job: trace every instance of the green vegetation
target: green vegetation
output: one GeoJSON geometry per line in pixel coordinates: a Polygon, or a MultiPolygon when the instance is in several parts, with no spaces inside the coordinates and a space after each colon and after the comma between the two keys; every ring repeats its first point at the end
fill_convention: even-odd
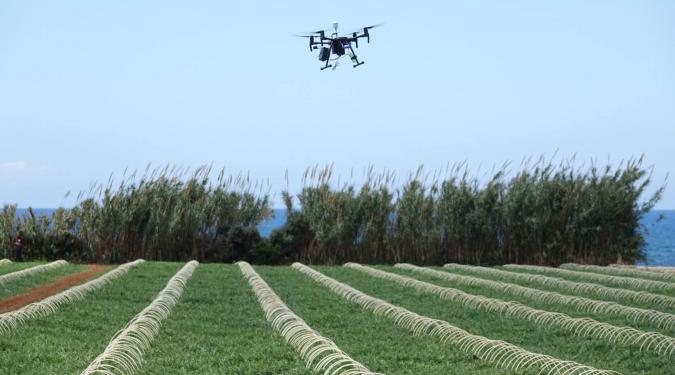
{"type": "Polygon", "coordinates": [[[463,164],[450,168],[444,174],[438,172],[426,173],[421,169],[410,175],[400,189],[392,189],[395,178],[390,172],[377,175],[368,170],[366,181],[360,188],[348,183],[334,189],[331,168],[309,170],[305,177],[305,187],[298,196],[299,210],[293,212],[293,198],[286,192],[284,197],[292,219],[282,231],[297,232],[306,226],[310,234],[303,233],[294,250],[300,260],[313,263],[340,263],[351,261],[366,263],[410,262],[417,264],[440,264],[450,262],[480,264],[518,263],[552,265],[570,262],[604,264],[643,260],[644,230],[639,220],[660,199],[662,187],[644,201],[642,196],[650,181],[648,172],[642,165],[642,160],[633,160],[615,167],[575,169],[572,161],[563,161],[558,166],[542,159],[531,165],[525,164],[519,173],[509,173],[508,165],[496,172],[485,182],[471,175],[463,164]]]}
{"type": "MultiPolygon", "coordinates": [[[[300,357],[268,323],[252,290],[235,264],[200,264],[187,281],[183,295],[167,317],[143,358],[143,364],[139,374],[310,374],[300,357]]],[[[389,374],[482,374],[506,375],[515,373],[478,359],[457,347],[426,335],[416,336],[385,317],[376,315],[342,298],[291,267],[253,266],[256,270],[288,307],[312,328],[331,340],[347,354],[373,371],[389,374]]],[[[114,334],[149,304],[185,263],[146,262],[130,269],[128,273],[78,301],[61,305],[57,311],[43,318],[29,319],[11,333],[0,335],[0,373],[23,374],[33,373],[56,374],[77,374],[102,352],[114,334]]],[[[672,357],[621,345],[610,344],[603,340],[576,336],[553,326],[544,328],[527,320],[505,317],[497,313],[473,309],[385,280],[346,267],[318,266],[314,269],[373,296],[428,317],[444,320],[471,333],[508,342],[531,351],[603,369],[611,369],[626,374],[670,375],[672,357]]],[[[381,270],[410,276],[439,285],[458,287],[468,292],[499,298],[499,293],[485,288],[454,285],[447,281],[389,266],[376,266],[381,270]]],[[[534,307],[575,314],[571,309],[558,304],[536,303],[523,299],[534,307]]],[[[615,324],[627,323],[599,313],[592,317],[615,324]]]]}
{"type": "MultiPolygon", "coordinates": [[[[293,269],[285,267],[255,267],[260,274],[292,310],[323,335],[332,339],[341,349],[373,371],[391,374],[508,374],[508,371],[500,370],[480,361],[456,348],[444,344],[433,338],[424,336],[416,337],[407,330],[397,327],[388,319],[376,316],[352,303],[346,302],[318,284],[293,269]]],[[[339,272],[343,268],[329,267],[339,272]]]]}
{"type": "Polygon", "coordinates": [[[502,269],[476,266],[447,264],[443,267],[450,267],[449,272],[463,275],[479,277],[494,281],[512,283],[527,287],[565,294],[571,294],[594,299],[617,302],[629,306],[666,312],[672,312],[675,307],[675,299],[664,295],[603,286],[599,284],[576,281],[553,277],[522,272],[508,271],[502,269]]]}
{"type": "Polygon", "coordinates": [[[72,304],[65,304],[55,313],[43,318],[26,321],[20,328],[10,334],[0,336],[0,374],[78,374],[105,348],[112,336],[148,304],[164,286],[168,280],[183,265],[176,263],[154,263],[135,266],[124,276],[83,299],[72,304]]]}
{"type": "MultiPolygon", "coordinates": [[[[569,304],[548,300],[543,301],[514,294],[506,294],[501,291],[476,285],[470,286],[465,283],[458,283],[412,271],[394,267],[382,266],[378,266],[377,268],[382,270],[407,276],[441,286],[455,288],[471,294],[509,301],[514,301],[538,309],[563,313],[576,318],[591,318],[601,322],[605,322],[617,326],[624,326],[633,327],[645,331],[651,331],[660,332],[675,338],[675,327],[667,328],[662,328],[655,324],[644,322],[638,322],[628,317],[623,317],[596,312],[588,311],[580,311],[569,304]]],[[[446,269],[433,267],[435,268],[431,268],[441,272],[448,272],[446,269]]],[[[569,291],[566,295],[571,295],[569,291]]],[[[538,290],[544,290],[539,287],[538,290]]]]}
{"type": "Polygon", "coordinates": [[[591,283],[613,288],[618,288],[643,292],[647,292],[671,297],[675,297],[675,283],[629,278],[599,274],[570,271],[565,269],[548,267],[537,267],[529,268],[529,266],[511,265],[506,265],[499,268],[506,271],[547,276],[561,278],[569,281],[591,283]],[[633,281],[640,283],[646,283],[647,286],[634,285],[633,281]],[[656,288],[649,288],[650,283],[658,284],[656,288]],[[615,282],[613,279],[621,280],[615,282]]]}
{"type": "Polygon", "coordinates": [[[10,263],[0,266],[0,275],[2,275],[22,270],[33,267],[38,265],[45,264],[45,262],[39,261],[31,261],[27,262],[16,262],[10,263]]]}
{"type": "MultiPolygon", "coordinates": [[[[51,282],[68,275],[83,271],[85,267],[75,264],[69,264],[59,267],[35,274],[28,277],[12,281],[4,284],[0,284],[0,300],[5,298],[23,293],[32,288],[51,282]]],[[[22,269],[30,268],[23,265],[37,266],[36,265],[45,264],[41,262],[20,263],[23,267],[16,267],[12,272],[22,269]]],[[[0,275],[6,273],[4,267],[0,271],[0,275]]]]}
{"type": "Polygon", "coordinates": [[[147,361],[141,372],[147,374],[311,374],[304,367],[302,361],[271,328],[266,320],[252,291],[236,265],[202,264],[194,272],[179,303],[163,325],[160,333],[146,356],[147,361]]]}
{"type": "Polygon", "coordinates": [[[112,179],[106,184],[95,185],[87,192],[78,194],[79,203],[72,209],[58,209],[51,218],[37,215],[29,208],[28,215],[15,219],[16,206],[5,206],[0,213],[0,244],[3,256],[8,258],[11,238],[21,231],[25,237],[24,258],[69,259],[91,261],[120,262],[140,258],[156,260],[181,260],[194,259],[216,261],[239,259],[242,246],[248,246],[247,238],[252,230],[258,237],[255,225],[270,214],[268,194],[257,195],[265,188],[262,184],[254,183],[245,175],[226,176],[222,169],[214,182],[211,178],[212,169],[205,166],[192,171],[170,167],[146,171],[139,179],[135,172],[116,183],[112,179]]]}
{"type": "Polygon", "coordinates": [[[118,262],[139,258],[150,260],[189,260],[224,262],[244,260],[257,264],[287,264],[294,261],[319,264],[408,262],[423,265],[438,265],[450,262],[491,265],[504,263],[554,265],[571,262],[601,264],[633,262],[644,259],[644,229],[639,220],[660,200],[663,186],[650,196],[643,196],[651,178],[641,158],[615,166],[576,168],[572,159],[557,164],[541,159],[514,172],[507,165],[487,177],[473,176],[463,163],[442,171],[425,172],[421,167],[401,182],[394,173],[368,170],[362,184],[335,182],[332,167],[307,169],[303,180],[304,186],[296,197],[286,190],[281,193],[289,215],[286,224],[272,233],[269,238],[261,238],[255,226],[271,214],[269,195],[264,184],[257,183],[242,175],[226,177],[222,170],[214,180],[210,166],[193,171],[171,168],[148,170],[138,179],[135,173],[117,182],[95,185],[86,193],[80,194],[75,208],[57,210],[52,217],[38,217],[30,208],[27,215],[15,220],[16,206],[5,206],[0,212],[0,256],[9,257],[11,239],[21,230],[25,236],[24,256],[29,259],[59,259],[118,262]]]}
{"type": "MultiPolygon", "coordinates": [[[[557,358],[571,360],[598,368],[615,370],[625,374],[669,374],[672,370],[669,366],[671,358],[650,353],[640,352],[638,348],[625,347],[607,343],[602,340],[573,336],[561,329],[553,327],[543,329],[534,324],[519,319],[505,318],[495,314],[463,308],[459,305],[431,295],[418,293],[413,289],[401,286],[393,282],[376,279],[361,272],[343,267],[314,267],[319,271],[370,295],[426,316],[444,320],[469,332],[490,338],[503,340],[522,347],[531,351],[551,355],[557,358]]],[[[386,271],[397,272],[393,267],[383,267],[386,271]]]]}

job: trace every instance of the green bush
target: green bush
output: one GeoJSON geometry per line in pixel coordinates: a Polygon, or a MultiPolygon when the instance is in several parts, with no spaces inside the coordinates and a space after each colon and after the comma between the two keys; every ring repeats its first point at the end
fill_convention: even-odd
{"type": "Polygon", "coordinates": [[[111,181],[79,196],[77,206],[68,210],[60,208],[50,217],[38,217],[30,208],[27,215],[16,219],[16,206],[4,206],[0,212],[0,256],[10,257],[11,241],[20,230],[25,236],[24,258],[119,262],[139,258],[150,260],[196,260],[219,262],[246,260],[256,263],[283,264],[295,261],[335,264],[351,261],[366,263],[410,262],[420,264],[440,264],[447,262],[482,264],[521,263],[555,265],[567,262],[605,264],[617,262],[633,262],[644,259],[645,229],[639,221],[661,198],[663,186],[650,196],[643,196],[651,181],[642,159],[632,160],[617,166],[574,168],[571,160],[557,164],[541,159],[512,174],[506,165],[486,179],[472,176],[462,163],[442,172],[426,173],[421,167],[398,185],[392,172],[376,174],[369,168],[364,184],[332,184],[332,167],[308,169],[303,180],[305,185],[297,196],[282,192],[288,215],[285,225],[273,231],[268,239],[261,238],[255,226],[271,214],[268,195],[261,184],[253,183],[244,175],[226,176],[222,170],[215,181],[208,166],[191,172],[173,167],[146,171],[139,179],[133,174],[115,184],[111,181]]]}
{"type": "MultiPolygon", "coordinates": [[[[343,184],[336,189],[331,185],[332,167],[309,169],[305,175],[305,186],[297,197],[301,206],[295,216],[303,218],[308,226],[304,233],[295,233],[307,246],[301,247],[278,241],[280,249],[293,249],[297,258],[308,262],[337,264],[349,261],[372,263],[412,262],[419,264],[440,264],[447,262],[482,264],[522,263],[552,265],[569,262],[603,264],[618,262],[633,262],[644,259],[645,229],[640,223],[641,218],[658,202],[663,191],[663,185],[650,197],[643,197],[646,188],[650,183],[649,170],[643,167],[643,159],[632,160],[614,167],[575,169],[572,161],[563,161],[558,166],[542,159],[533,164],[525,164],[521,171],[511,175],[506,167],[493,173],[487,181],[471,176],[464,165],[455,166],[442,178],[438,172],[426,175],[421,167],[407,179],[399,189],[392,189],[390,172],[375,177],[369,169],[366,183],[358,190],[353,184],[343,184]]],[[[293,202],[286,192],[285,201],[293,202]]]]}

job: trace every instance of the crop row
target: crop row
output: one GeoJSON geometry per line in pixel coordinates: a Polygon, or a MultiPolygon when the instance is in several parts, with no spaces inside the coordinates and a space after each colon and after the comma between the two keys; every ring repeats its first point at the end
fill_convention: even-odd
{"type": "Polygon", "coordinates": [[[36,266],[2,275],[0,277],[0,285],[32,275],[38,273],[46,271],[69,264],[64,260],[58,260],[53,262],[41,265],[36,266]]]}
{"type": "Polygon", "coordinates": [[[20,324],[26,320],[46,316],[57,311],[61,305],[74,302],[83,298],[89,293],[102,287],[117,278],[127,273],[130,268],[143,262],[143,260],[137,260],[132,262],[126,263],[107,273],[95,279],[74,287],[68,289],[39,301],[27,305],[17,310],[7,312],[0,315],[0,335],[7,333],[17,328],[20,324]]]}
{"type": "Polygon", "coordinates": [[[628,327],[619,327],[587,318],[574,318],[562,313],[537,309],[515,302],[502,300],[466,293],[457,289],[443,287],[408,277],[348,262],[347,267],[356,269],[376,277],[396,282],[407,287],[411,287],[421,292],[430,293],[472,309],[481,310],[505,316],[528,320],[544,328],[560,327],[571,332],[576,335],[585,336],[616,343],[639,346],[641,350],[650,350],[660,354],[671,355],[675,353],[675,338],[655,332],[647,332],[628,327]]]}
{"type": "Polygon", "coordinates": [[[643,270],[635,268],[609,267],[590,265],[583,265],[571,263],[561,264],[560,268],[571,270],[582,271],[605,274],[616,276],[626,276],[630,277],[650,279],[667,282],[675,282],[675,273],[671,272],[654,272],[650,270],[643,270]]]}
{"type": "Polygon", "coordinates": [[[338,374],[351,375],[374,374],[363,365],[338,348],[334,342],[316,332],[291,310],[284,303],[261,277],[255,271],[247,262],[239,262],[238,264],[242,273],[254,292],[267,319],[275,330],[284,338],[287,343],[297,350],[310,369],[327,374],[338,374]]]}
{"type": "Polygon", "coordinates": [[[189,278],[200,263],[194,261],[190,261],[170,279],[166,286],[148,306],[129,322],[125,328],[118,332],[101,354],[94,359],[80,375],[104,374],[108,375],[133,373],[141,367],[144,352],[149,348],[152,340],[158,334],[162,320],[167,318],[173,307],[179,300],[189,278]]]}
{"type": "MultiPolygon", "coordinates": [[[[445,321],[424,316],[366,294],[300,263],[294,263],[292,267],[341,297],[379,316],[385,317],[416,335],[430,335],[494,366],[520,372],[556,375],[602,375],[619,374],[614,371],[601,369],[539,353],[532,352],[508,342],[472,334],[445,321]]],[[[675,353],[675,339],[655,332],[646,332],[627,327],[619,327],[586,318],[573,318],[561,313],[540,310],[518,303],[470,294],[457,289],[444,287],[405,276],[349,262],[346,267],[452,301],[466,308],[527,320],[545,328],[560,327],[578,335],[591,337],[609,342],[634,345],[667,357],[675,353]]],[[[339,348],[333,341],[314,330],[300,317],[294,313],[255,270],[247,262],[238,262],[239,270],[252,289],[265,316],[274,330],[293,348],[313,371],[326,374],[355,375],[375,374],[339,348]]],[[[152,302],[133,318],[111,339],[104,351],[97,356],[81,374],[130,375],[140,370],[146,353],[164,321],[178,302],[189,280],[199,263],[192,261],[185,264],[169,281],[152,302]]],[[[603,312],[672,327],[672,315],[620,305],[612,302],[598,301],[462,275],[453,274],[406,264],[397,264],[396,267],[471,286],[478,286],[542,301],[573,305],[586,311],[603,312]],[[649,320],[648,313],[662,317],[649,320]]],[[[47,315],[58,310],[60,305],[81,299],[88,293],[101,287],[144,261],[138,260],[120,266],[98,278],[12,312],[0,314],[0,335],[16,329],[24,320],[47,315]]]]}
{"type": "Polygon", "coordinates": [[[535,283],[549,287],[563,289],[571,292],[574,294],[586,294],[596,296],[600,298],[613,300],[618,299],[626,300],[634,302],[653,305],[670,310],[675,309],[675,298],[668,296],[642,291],[636,291],[618,288],[614,288],[592,283],[577,282],[555,277],[525,273],[513,272],[487,267],[473,266],[454,264],[445,264],[443,268],[461,270],[484,275],[489,275],[500,280],[511,281],[515,280],[525,282],[530,282],[535,283]]]}
{"type": "Polygon", "coordinates": [[[535,300],[539,302],[548,303],[564,304],[573,307],[578,311],[592,313],[599,313],[628,318],[636,322],[644,322],[653,324],[658,327],[665,329],[669,329],[675,326],[675,315],[658,311],[622,305],[614,302],[602,301],[576,296],[568,295],[531,288],[505,282],[497,282],[491,280],[439,271],[407,264],[396,264],[396,267],[428,275],[464,285],[483,287],[500,292],[535,300]]]}
{"type": "Polygon", "coordinates": [[[368,295],[358,290],[331,278],[300,263],[294,263],[293,267],[346,300],[353,302],[377,315],[384,316],[394,321],[397,325],[410,330],[417,335],[425,334],[437,337],[443,342],[457,346],[460,350],[470,353],[483,360],[496,366],[517,371],[522,371],[532,368],[539,369],[539,374],[580,375],[601,375],[618,374],[614,371],[597,369],[571,361],[562,360],[543,354],[530,352],[522,348],[501,340],[494,340],[472,334],[452,325],[448,322],[419,315],[406,309],[368,295]]]}
{"type": "Polygon", "coordinates": [[[675,291],[675,284],[666,282],[657,281],[634,278],[614,276],[575,271],[551,267],[538,266],[528,265],[511,264],[502,266],[507,269],[539,273],[556,276],[576,278],[595,282],[604,283],[615,286],[640,290],[642,289],[654,292],[670,292],[675,291]]]}

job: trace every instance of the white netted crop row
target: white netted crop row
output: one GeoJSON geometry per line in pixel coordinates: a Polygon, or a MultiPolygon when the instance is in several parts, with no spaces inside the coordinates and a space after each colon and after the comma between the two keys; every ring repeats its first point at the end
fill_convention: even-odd
{"type": "Polygon", "coordinates": [[[662,355],[670,355],[675,354],[675,338],[655,332],[647,332],[628,327],[620,327],[587,318],[574,318],[562,313],[536,309],[520,303],[470,294],[457,289],[444,287],[418,280],[413,278],[392,273],[353,263],[348,263],[344,266],[356,269],[376,277],[392,281],[425,293],[430,293],[468,308],[526,320],[545,328],[560,327],[576,335],[585,336],[620,344],[639,346],[641,350],[652,351],[662,355]]]}
{"type": "Polygon", "coordinates": [[[588,294],[600,298],[614,300],[619,299],[634,302],[648,304],[668,309],[670,311],[675,308],[675,298],[663,295],[642,291],[637,291],[608,287],[599,284],[578,282],[555,277],[525,273],[513,272],[487,267],[472,266],[455,264],[447,264],[443,266],[448,269],[462,270],[483,275],[488,275],[504,281],[515,281],[536,283],[548,287],[563,289],[571,292],[574,294],[588,294]]]}
{"type": "Polygon", "coordinates": [[[8,259],[0,259],[0,266],[12,263],[12,261],[8,259]]]}
{"type": "Polygon", "coordinates": [[[509,264],[502,267],[512,270],[519,270],[527,272],[533,272],[556,276],[577,278],[594,282],[602,283],[624,288],[639,290],[645,290],[655,292],[670,292],[675,291],[675,284],[666,282],[650,280],[590,273],[550,267],[526,265],[509,264]]]}
{"type": "Polygon", "coordinates": [[[106,375],[126,375],[134,373],[141,367],[144,353],[149,347],[154,337],[158,334],[162,321],[167,318],[173,308],[180,298],[187,282],[198,265],[198,261],[190,261],[170,279],[166,286],[151,303],[130,321],[125,328],[118,332],[109,343],[105,350],[91,362],[81,375],[101,374],[106,375]]]}
{"type": "Polygon", "coordinates": [[[584,271],[604,274],[618,276],[623,276],[647,279],[672,283],[675,282],[675,273],[669,272],[653,272],[646,270],[634,268],[607,267],[591,265],[583,265],[571,263],[560,265],[560,268],[579,271],[584,271]]]}
{"type": "Polygon", "coordinates": [[[0,314],[0,335],[11,331],[17,328],[20,324],[26,320],[45,316],[55,312],[62,305],[74,302],[83,298],[89,293],[104,286],[113,280],[127,273],[130,268],[145,261],[139,260],[121,265],[115,269],[95,279],[63,291],[40,301],[29,304],[17,310],[12,311],[0,314]]]}
{"type": "Polygon", "coordinates": [[[363,308],[376,314],[391,319],[398,325],[410,330],[417,335],[425,334],[437,337],[444,343],[448,343],[485,361],[495,366],[521,372],[527,369],[539,369],[539,374],[560,375],[600,375],[619,374],[614,371],[597,369],[571,361],[562,360],[543,354],[530,352],[522,348],[504,341],[490,339],[467,332],[444,321],[423,316],[387,302],[367,295],[348,285],[337,281],[300,263],[294,263],[293,268],[308,276],[343,298],[359,305],[363,308]]]}
{"type": "Polygon", "coordinates": [[[45,264],[32,267],[18,271],[9,273],[8,274],[0,275],[0,285],[39,273],[63,266],[69,263],[64,260],[59,260],[45,264]]]}
{"type": "Polygon", "coordinates": [[[291,310],[283,302],[269,286],[255,271],[247,262],[237,262],[239,268],[256,295],[267,320],[271,322],[272,326],[284,339],[288,344],[298,351],[308,367],[315,371],[328,375],[354,375],[375,374],[360,363],[354,360],[347,354],[338,348],[334,342],[316,332],[291,310]]]}
{"type": "Polygon", "coordinates": [[[603,301],[551,292],[504,282],[500,282],[469,276],[448,273],[409,264],[395,264],[396,267],[424,274],[463,285],[483,287],[516,296],[524,297],[544,303],[564,304],[583,312],[607,314],[630,319],[636,322],[642,322],[649,323],[664,329],[669,329],[675,326],[675,315],[658,311],[627,306],[613,302],[603,301]]]}
{"type": "Polygon", "coordinates": [[[657,273],[671,273],[675,272],[675,267],[669,266],[643,266],[637,267],[633,265],[611,264],[610,267],[619,268],[629,269],[633,269],[641,271],[657,273]]]}

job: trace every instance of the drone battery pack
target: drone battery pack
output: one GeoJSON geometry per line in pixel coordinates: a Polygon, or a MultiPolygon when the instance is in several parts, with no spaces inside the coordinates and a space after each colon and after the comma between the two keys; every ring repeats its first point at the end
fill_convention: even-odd
{"type": "Polygon", "coordinates": [[[322,47],[319,52],[319,60],[323,62],[328,60],[330,56],[330,49],[326,47],[322,47]]]}

